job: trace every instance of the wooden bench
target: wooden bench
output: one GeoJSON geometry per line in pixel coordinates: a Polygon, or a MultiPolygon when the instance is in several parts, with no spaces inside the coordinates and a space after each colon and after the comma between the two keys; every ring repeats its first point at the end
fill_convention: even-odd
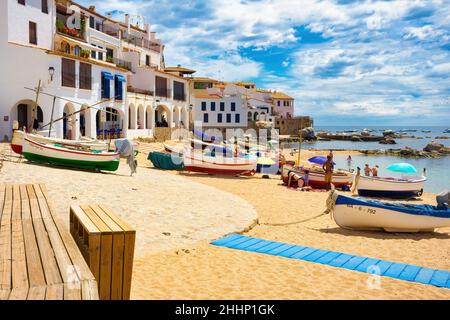
{"type": "Polygon", "coordinates": [[[44,185],[34,184],[23,185],[15,184],[0,184],[0,300],[12,299],[25,300],[56,300],[65,299],[69,300],[92,299],[98,299],[97,283],[94,277],[66,227],[56,216],[50,204],[48,195],[44,185]]]}
{"type": "Polygon", "coordinates": [[[70,209],[70,231],[98,283],[99,289],[99,296],[101,300],[130,300],[131,283],[135,241],[135,230],[118,218],[107,206],[101,205],[85,205],[83,206],[72,206],[70,209]]]}

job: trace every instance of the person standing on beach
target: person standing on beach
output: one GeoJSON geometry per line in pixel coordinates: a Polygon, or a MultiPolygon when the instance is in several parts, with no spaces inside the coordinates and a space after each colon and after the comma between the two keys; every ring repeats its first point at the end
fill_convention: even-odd
{"type": "Polygon", "coordinates": [[[364,170],[365,176],[370,176],[371,171],[371,167],[370,169],[369,164],[365,164],[365,166],[364,170]]]}
{"type": "Polygon", "coordinates": [[[352,158],[350,154],[347,159],[347,164],[349,172],[350,171],[352,166],[352,158]]]}
{"type": "Polygon", "coordinates": [[[334,167],[331,154],[327,156],[327,161],[324,163],[322,167],[325,172],[325,179],[326,189],[329,190],[331,189],[332,179],[333,171],[334,167]]]}
{"type": "Polygon", "coordinates": [[[374,166],[376,167],[373,167],[371,171],[372,171],[372,176],[377,177],[378,175],[378,170],[379,166],[377,165],[374,166]]]}
{"type": "Polygon", "coordinates": [[[334,157],[333,152],[334,151],[330,149],[329,155],[327,156],[331,157],[331,161],[333,161],[333,155],[334,157]]]}

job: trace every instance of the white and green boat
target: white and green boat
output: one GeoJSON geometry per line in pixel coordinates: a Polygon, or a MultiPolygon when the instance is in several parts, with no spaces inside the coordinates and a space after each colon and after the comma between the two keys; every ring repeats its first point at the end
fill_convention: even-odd
{"type": "Polygon", "coordinates": [[[32,162],[45,163],[62,166],[86,169],[92,169],[108,171],[117,171],[120,161],[120,153],[112,152],[101,150],[94,151],[88,150],[78,150],[75,148],[69,148],[57,143],[43,143],[35,141],[25,137],[23,141],[23,156],[28,160],[32,162]]]}

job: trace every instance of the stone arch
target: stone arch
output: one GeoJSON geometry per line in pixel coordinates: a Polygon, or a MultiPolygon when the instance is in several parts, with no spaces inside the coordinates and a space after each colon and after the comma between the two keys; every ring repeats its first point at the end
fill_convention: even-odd
{"type": "Polygon", "coordinates": [[[253,120],[256,121],[258,120],[259,113],[258,112],[254,112],[253,116],[253,120]]]}
{"type": "Polygon", "coordinates": [[[155,113],[153,108],[151,105],[147,105],[146,110],[146,129],[153,129],[155,125],[155,121],[154,118],[155,113]]]}
{"type": "Polygon", "coordinates": [[[82,105],[81,110],[80,108],[81,112],[80,111],[79,116],[80,136],[86,136],[90,137],[92,136],[91,127],[92,129],[92,124],[91,113],[89,107],[86,105],[82,105]]]}
{"type": "Polygon", "coordinates": [[[63,138],[66,139],[71,140],[75,140],[77,137],[77,115],[73,115],[73,114],[76,110],[73,104],[68,102],[64,105],[63,112],[63,138]]]}
{"type": "Polygon", "coordinates": [[[12,122],[17,121],[19,130],[21,130],[25,127],[26,130],[31,132],[33,129],[34,118],[38,119],[39,129],[44,123],[44,113],[42,109],[39,105],[36,107],[35,101],[28,99],[24,99],[17,102],[12,108],[10,112],[10,117],[12,122]]]}
{"type": "Polygon", "coordinates": [[[145,129],[146,118],[145,115],[145,111],[144,104],[143,106],[142,104],[138,106],[137,113],[137,122],[136,129],[145,129]]]}
{"type": "Polygon", "coordinates": [[[157,125],[156,126],[162,127],[166,126],[171,127],[173,122],[173,113],[171,109],[166,105],[161,104],[156,107],[155,112],[155,121],[157,125]]]}
{"type": "Polygon", "coordinates": [[[181,107],[177,106],[174,107],[173,115],[175,126],[176,128],[180,127],[181,117],[181,107]]]}
{"type": "Polygon", "coordinates": [[[137,127],[137,112],[136,108],[134,104],[130,104],[128,107],[128,129],[136,129],[137,127]]]}
{"type": "Polygon", "coordinates": [[[101,110],[96,111],[96,124],[97,136],[99,139],[120,138],[124,135],[124,122],[125,116],[124,112],[120,109],[111,106],[105,108],[106,113],[105,114],[105,122],[101,122],[101,110]]]}

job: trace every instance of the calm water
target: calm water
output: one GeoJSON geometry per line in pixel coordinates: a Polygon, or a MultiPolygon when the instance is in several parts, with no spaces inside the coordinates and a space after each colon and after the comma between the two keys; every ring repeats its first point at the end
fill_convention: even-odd
{"type": "MultiPolygon", "coordinates": [[[[383,145],[376,142],[329,141],[319,141],[302,144],[302,149],[308,149],[313,148],[322,150],[337,149],[358,149],[362,150],[410,147],[417,149],[423,149],[429,141],[434,141],[439,142],[446,146],[450,146],[450,140],[438,140],[434,138],[437,136],[446,136],[450,137],[450,134],[442,133],[449,127],[347,127],[336,127],[317,126],[314,131],[328,131],[333,133],[342,132],[345,130],[356,130],[360,132],[365,128],[372,130],[371,135],[382,135],[383,130],[392,130],[398,133],[403,129],[402,135],[421,137],[424,139],[396,139],[397,145],[383,145]]],[[[391,164],[401,162],[406,162],[415,166],[419,173],[415,175],[420,175],[423,169],[426,168],[428,181],[425,184],[425,192],[439,193],[444,190],[450,190],[450,157],[446,157],[437,159],[419,159],[388,156],[370,156],[360,155],[358,156],[352,156],[353,160],[352,166],[354,169],[358,166],[362,169],[367,162],[372,167],[377,164],[380,167],[379,172],[379,176],[400,176],[400,174],[390,172],[385,168],[391,164]]],[[[347,168],[346,156],[335,156],[335,160],[338,168],[347,168]]]]}

